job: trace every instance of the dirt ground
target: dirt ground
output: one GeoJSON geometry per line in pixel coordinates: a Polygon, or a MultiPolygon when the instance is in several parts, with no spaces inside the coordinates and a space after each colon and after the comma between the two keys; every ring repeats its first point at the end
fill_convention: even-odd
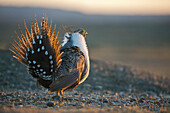
{"type": "Polygon", "coordinates": [[[0,112],[4,113],[8,113],[12,112],[16,113],[20,112],[21,113],[33,112],[38,113],[46,113],[50,112],[54,113],[65,112],[75,112],[73,113],[84,112],[92,113],[99,112],[123,112],[121,113],[130,112],[136,112],[134,113],[143,112],[170,112],[170,78],[167,76],[160,76],[154,75],[148,72],[136,70],[128,66],[116,64],[110,62],[102,61],[91,59],[91,65],[90,74],[87,80],[83,84],[79,85],[76,89],[72,91],[68,91],[64,92],[64,96],[59,100],[55,98],[55,93],[50,93],[45,89],[41,87],[36,88],[36,83],[32,76],[27,73],[26,67],[15,60],[10,52],[6,50],[0,50],[0,112]]]}

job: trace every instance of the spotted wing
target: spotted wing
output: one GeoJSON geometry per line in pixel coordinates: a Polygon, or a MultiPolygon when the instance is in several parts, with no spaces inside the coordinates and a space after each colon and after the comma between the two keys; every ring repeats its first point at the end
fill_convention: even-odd
{"type": "Polygon", "coordinates": [[[80,81],[81,75],[84,69],[85,59],[84,55],[80,50],[78,47],[70,47],[72,48],[67,48],[63,50],[64,54],[63,52],[62,58],[62,62],[58,72],[59,76],[49,87],[49,90],[52,91],[57,91],[64,90],[72,86],[73,86],[73,88],[77,86],[78,85],[80,81]]]}
{"type": "Polygon", "coordinates": [[[16,45],[12,44],[11,44],[13,47],[13,49],[9,49],[14,53],[14,58],[15,58],[19,61],[27,66],[30,73],[33,77],[44,80],[51,80],[52,78],[52,74],[55,73],[55,69],[57,69],[60,65],[62,60],[61,59],[62,53],[60,53],[61,44],[59,46],[60,40],[58,42],[58,32],[56,37],[55,38],[56,32],[56,26],[55,24],[54,32],[52,32],[52,20],[49,28],[48,25],[48,17],[43,15],[41,25],[41,31],[39,28],[37,20],[35,15],[35,25],[33,25],[33,21],[31,19],[31,35],[26,25],[26,22],[24,21],[26,35],[25,37],[19,26],[21,37],[22,38],[19,37],[17,33],[16,34],[17,37],[19,41],[19,43],[14,39],[13,39],[16,45]]]}

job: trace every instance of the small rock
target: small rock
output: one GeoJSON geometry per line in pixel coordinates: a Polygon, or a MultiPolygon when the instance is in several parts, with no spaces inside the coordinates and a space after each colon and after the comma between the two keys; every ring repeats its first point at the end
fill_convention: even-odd
{"type": "Polygon", "coordinates": [[[75,101],[79,101],[79,98],[74,98],[75,101]]]}
{"type": "Polygon", "coordinates": [[[138,101],[138,103],[143,103],[145,100],[145,98],[140,98],[138,101]]]}
{"type": "Polygon", "coordinates": [[[80,101],[84,102],[88,102],[84,99],[86,98],[81,98],[83,99],[80,101]]]}
{"type": "Polygon", "coordinates": [[[60,102],[60,106],[64,106],[64,105],[63,101],[61,104],[60,102]]]}
{"type": "Polygon", "coordinates": [[[47,108],[49,107],[45,105],[44,107],[43,105],[43,108],[47,108]]]}
{"type": "Polygon", "coordinates": [[[123,71],[123,68],[122,67],[118,67],[117,70],[119,71],[123,71]]]}
{"type": "Polygon", "coordinates": [[[152,96],[150,96],[149,99],[154,100],[156,100],[156,98],[152,96]]]}
{"type": "Polygon", "coordinates": [[[118,94],[116,91],[115,95],[117,96],[118,94]]]}
{"type": "Polygon", "coordinates": [[[76,107],[81,108],[85,107],[85,104],[81,103],[77,103],[76,106],[76,107]]]}
{"type": "Polygon", "coordinates": [[[158,102],[154,102],[154,104],[156,104],[160,107],[161,107],[161,103],[157,101],[158,102]]]}
{"type": "Polygon", "coordinates": [[[79,95],[78,92],[75,92],[74,95],[79,95]]]}
{"type": "Polygon", "coordinates": [[[130,98],[130,102],[137,101],[137,99],[135,98],[130,98]]]}
{"type": "Polygon", "coordinates": [[[125,105],[128,106],[131,104],[127,102],[125,105]]]}
{"type": "Polygon", "coordinates": [[[23,104],[21,103],[18,104],[19,107],[23,107],[23,104]]]}
{"type": "Polygon", "coordinates": [[[111,91],[106,91],[106,94],[111,94],[111,91]]]}
{"type": "Polygon", "coordinates": [[[49,102],[48,101],[47,106],[51,107],[55,106],[55,103],[53,102],[49,102]]]}
{"type": "Polygon", "coordinates": [[[121,103],[116,102],[112,102],[113,105],[116,106],[121,106],[121,103]]]}
{"type": "Polygon", "coordinates": [[[141,97],[148,97],[148,94],[144,93],[139,96],[141,97]]]}
{"type": "Polygon", "coordinates": [[[15,101],[18,102],[22,102],[22,99],[20,98],[16,98],[15,101]]]}
{"type": "Polygon", "coordinates": [[[105,98],[103,98],[103,103],[108,103],[108,100],[105,98]]]}
{"type": "Polygon", "coordinates": [[[31,105],[26,105],[25,108],[33,108],[35,106],[31,105]]]}
{"type": "Polygon", "coordinates": [[[100,67],[100,71],[103,71],[103,67],[100,67]]]}
{"type": "Polygon", "coordinates": [[[97,89],[103,89],[103,86],[96,86],[97,89]]]}

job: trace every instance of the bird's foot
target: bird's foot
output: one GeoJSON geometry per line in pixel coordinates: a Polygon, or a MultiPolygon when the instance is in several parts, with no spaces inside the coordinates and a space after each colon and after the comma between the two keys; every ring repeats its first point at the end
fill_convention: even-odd
{"type": "Polygon", "coordinates": [[[63,98],[64,95],[63,90],[61,90],[60,93],[60,94],[63,98]]]}
{"type": "Polygon", "coordinates": [[[63,95],[64,97],[63,92],[64,91],[60,91],[56,92],[56,95],[52,97],[54,100],[57,100],[61,102],[63,99],[63,95]]]}

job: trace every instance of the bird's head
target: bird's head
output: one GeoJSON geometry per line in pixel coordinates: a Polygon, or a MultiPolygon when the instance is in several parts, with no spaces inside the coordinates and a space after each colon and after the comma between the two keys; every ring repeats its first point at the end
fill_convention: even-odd
{"type": "Polygon", "coordinates": [[[75,30],[74,33],[79,33],[85,37],[83,38],[87,37],[85,36],[89,34],[82,28],[81,29],[75,30]]]}
{"type": "Polygon", "coordinates": [[[77,43],[82,44],[82,42],[85,42],[85,38],[88,33],[83,29],[78,29],[73,32],[66,32],[64,36],[63,44],[62,45],[64,46],[66,44],[70,46],[74,44],[72,43],[77,43]]]}

